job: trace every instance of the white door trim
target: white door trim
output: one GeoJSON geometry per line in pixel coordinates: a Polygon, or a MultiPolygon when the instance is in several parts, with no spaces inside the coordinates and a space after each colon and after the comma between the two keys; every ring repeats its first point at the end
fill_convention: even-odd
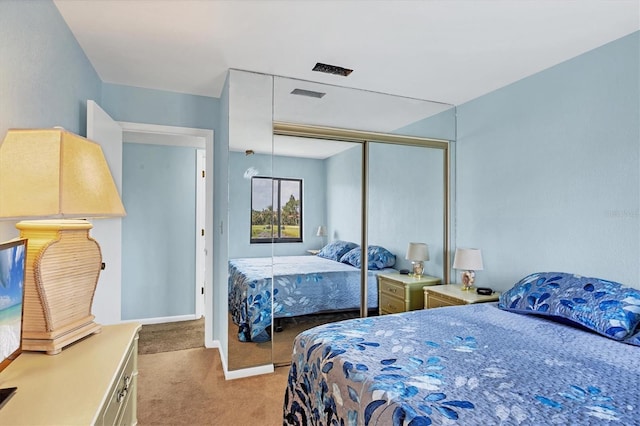
{"type": "MultiPolygon", "coordinates": [[[[213,252],[213,203],[214,185],[213,178],[214,130],[129,122],[118,122],[123,129],[123,140],[127,142],[166,145],[189,146],[205,150],[205,158],[204,201],[205,205],[204,230],[204,257],[201,262],[205,265],[196,263],[196,271],[204,269],[204,284],[198,283],[196,290],[196,299],[200,294],[200,286],[204,285],[205,344],[208,348],[213,346],[213,331],[212,327],[213,309],[213,260],[211,256],[213,252]]],[[[198,313],[198,303],[196,303],[196,317],[198,313]]]]}

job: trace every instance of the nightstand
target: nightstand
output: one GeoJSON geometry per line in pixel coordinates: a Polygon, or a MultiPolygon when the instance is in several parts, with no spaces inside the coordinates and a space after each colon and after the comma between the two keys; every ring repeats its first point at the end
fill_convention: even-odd
{"type": "Polygon", "coordinates": [[[441,280],[440,278],[424,275],[419,278],[398,273],[382,273],[377,276],[378,280],[379,298],[379,315],[403,312],[424,308],[422,292],[424,286],[430,286],[440,284],[441,280]]]}
{"type": "Polygon", "coordinates": [[[309,249],[307,250],[306,251],[306,252],[312,255],[316,255],[322,250],[318,249],[309,249]]]}
{"type": "Polygon", "coordinates": [[[481,295],[477,294],[475,288],[464,292],[459,284],[444,284],[446,285],[426,286],[423,288],[424,292],[424,305],[426,309],[448,306],[462,305],[497,301],[501,293],[495,292],[491,295],[481,295]]]}

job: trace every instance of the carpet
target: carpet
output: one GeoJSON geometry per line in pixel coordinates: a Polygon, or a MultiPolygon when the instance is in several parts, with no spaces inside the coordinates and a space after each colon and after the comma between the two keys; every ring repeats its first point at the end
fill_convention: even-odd
{"type": "Polygon", "coordinates": [[[143,325],[139,334],[138,349],[138,354],[150,354],[175,351],[187,349],[204,347],[204,317],[196,320],[173,322],[147,325],[143,325]]]}

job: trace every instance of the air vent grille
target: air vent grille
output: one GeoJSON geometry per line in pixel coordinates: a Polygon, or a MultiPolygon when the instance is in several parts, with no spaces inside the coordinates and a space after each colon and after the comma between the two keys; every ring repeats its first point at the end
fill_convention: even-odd
{"type": "Polygon", "coordinates": [[[320,63],[319,62],[314,66],[313,71],[321,72],[335,75],[348,76],[354,70],[345,68],[338,66],[320,63]]]}
{"type": "Polygon", "coordinates": [[[313,91],[309,90],[295,88],[291,93],[291,94],[310,97],[317,98],[322,98],[327,93],[313,91]]]}

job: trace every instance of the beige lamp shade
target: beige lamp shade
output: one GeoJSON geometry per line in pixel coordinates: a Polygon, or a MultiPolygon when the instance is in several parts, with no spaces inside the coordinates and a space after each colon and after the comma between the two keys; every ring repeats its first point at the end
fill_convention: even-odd
{"type": "Polygon", "coordinates": [[[483,263],[481,251],[480,249],[472,248],[459,248],[461,249],[456,249],[453,266],[454,269],[467,270],[474,271],[483,270],[483,263]]]}
{"type": "Polygon", "coordinates": [[[322,225],[317,228],[316,236],[323,237],[327,235],[326,227],[322,225]]]}
{"type": "Polygon", "coordinates": [[[56,218],[79,218],[123,216],[126,214],[100,145],[82,137],[61,129],[10,129],[0,147],[0,218],[15,219],[56,218]]]}
{"type": "Polygon", "coordinates": [[[424,243],[410,242],[408,246],[405,259],[413,261],[425,261],[429,260],[428,248],[426,244],[424,243]]]}

